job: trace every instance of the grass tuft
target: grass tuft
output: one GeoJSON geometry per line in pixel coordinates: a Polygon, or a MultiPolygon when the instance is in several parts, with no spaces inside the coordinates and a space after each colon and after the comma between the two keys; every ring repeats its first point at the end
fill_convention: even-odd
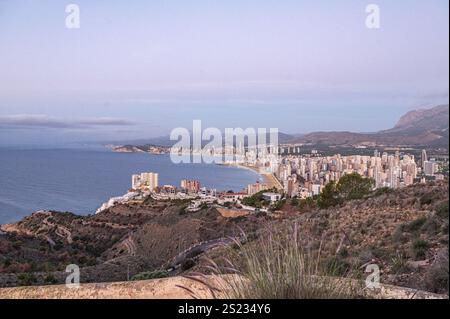
{"type": "Polygon", "coordinates": [[[301,243],[296,224],[290,229],[283,234],[271,232],[246,245],[239,244],[238,252],[240,261],[239,265],[227,260],[227,267],[221,267],[214,263],[210,268],[214,269],[213,273],[220,276],[219,284],[222,298],[239,299],[351,299],[364,297],[363,288],[359,282],[342,277],[335,277],[343,273],[341,267],[335,269],[328,263],[324,263],[320,257],[320,248],[315,251],[305,249],[301,243]]]}

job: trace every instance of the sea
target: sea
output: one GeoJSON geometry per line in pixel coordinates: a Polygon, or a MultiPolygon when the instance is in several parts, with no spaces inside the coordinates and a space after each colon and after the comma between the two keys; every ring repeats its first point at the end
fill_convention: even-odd
{"type": "Polygon", "coordinates": [[[146,153],[118,153],[102,147],[87,148],[53,149],[26,149],[0,148],[0,224],[15,222],[37,210],[44,210],[67,211],[82,215],[92,214],[109,198],[125,194],[131,186],[131,175],[142,172],[159,172],[159,184],[179,186],[181,179],[194,179],[200,181],[201,185],[210,188],[215,188],[219,191],[240,191],[249,184],[261,180],[261,176],[250,170],[214,164],[173,163],[168,155],[154,155],[146,153]]]}

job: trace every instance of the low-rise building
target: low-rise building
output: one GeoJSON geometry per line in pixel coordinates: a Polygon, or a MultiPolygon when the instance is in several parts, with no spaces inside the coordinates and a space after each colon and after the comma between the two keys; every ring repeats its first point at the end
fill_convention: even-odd
{"type": "Polygon", "coordinates": [[[264,199],[271,202],[272,203],[279,201],[281,198],[281,194],[269,192],[262,194],[263,198],[264,199]]]}

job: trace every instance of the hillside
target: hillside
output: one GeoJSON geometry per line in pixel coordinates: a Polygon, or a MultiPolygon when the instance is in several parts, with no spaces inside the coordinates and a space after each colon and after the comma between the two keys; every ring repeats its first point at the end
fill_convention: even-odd
{"type": "MultiPolygon", "coordinates": [[[[374,193],[365,199],[349,201],[340,206],[324,209],[314,209],[307,211],[295,210],[288,202],[278,214],[279,219],[270,222],[266,228],[260,230],[259,237],[270,229],[270,234],[287,234],[294,224],[298,228],[302,242],[302,246],[313,251],[320,250],[322,262],[336,267],[339,275],[365,279],[364,265],[374,263],[380,266],[382,283],[426,290],[437,293],[448,293],[448,185],[442,182],[423,185],[415,185],[399,190],[374,193]]],[[[223,263],[223,256],[233,260],[235,265],[242,267],[239,255],[227,255],[227,250],[210,252],[209,256],[218,264],[223,263]]],[[[194,268],[201,273],[210,262],[206,260],[194,268]]],[[[252,241],[245,245],[254,245],[252,241]]]]}
{"type": "MultiPolygon", "coordinates": [[[[184,209],[189,203],[181,201],[155,201],[149,198],[143,202],[117,205],[98,214],[89,216],[79,216],[69,213],[39,211],[17,223],[0,226],[4,234],[0,236],[0,286],[61,283],[67,275],[64,271],[67,264],[77,264],[82,268],[83,282],[120,281],[144,271],[167,268],[171,262],[179,253],[196,244],[214,239],[234,236],[239,233],[239,227],[251,233],[264,222],[265,217],[252,216],[245,219],[224,218],[215,208],[206,208],[194,213],[185,214],[184,209]]],[[[185,260],[179,260],[180,265],[185,260]]]]}
{"type": "Polygon", "coordinates": [[[177,265],[175,271],[170,271],[165,274],[171,276],[197,271],[209,273],[201,256],[205,252],[219,263],[221,258],[229,254],[229,249],[220,245],[222,238],[240,237],[243,231],[249,241],[244,245],[253,245],[254,239],[264,236],[266,229],[282,229],[288,225],[298,224],[304,237],[304,247],[321,247],[324,261],[332,261],[340,265],[343,272],[351,271],[352,275],[363,276],[362,266],[369,261],[376,261],[382,270],[382,282],[441,293],[446,291],[443,281],[448,282],[448,237],[448,185],[443,182],[417,185],[390,192],[376,192],[365,199],[346,202],[341,206],[323,210],[295,211],[287,203],[280,212],[273,214],[261,213],[233,218],[223,217],[214,206],[192,213],[185,213],[184,208],[188,203],[181,201],[156,201],[149,198],[142,202],[118,205],[93,216],[78,216],[68,213],[38,212],[14,224],[0,226],[6,234],[0,235],[0,286],[37,285],[63,283],[67,275],[64,271],[67,264],[75,263],[81,267],[82,282],[102,282],[121,281],[143,272],[161,271],[177,265]]]}

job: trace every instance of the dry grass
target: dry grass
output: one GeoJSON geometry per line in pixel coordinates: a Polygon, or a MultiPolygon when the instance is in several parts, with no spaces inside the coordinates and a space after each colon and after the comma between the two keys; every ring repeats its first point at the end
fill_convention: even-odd
{"type": "Polygon", "coordinates": [[[213,295],[221,298],[240,299],[348,299],[364,297],[363,289],[358,282],[344,278],[335,277],[336,271],[329,265],[325,265],[320,258],[320,249],[314,252],[303,248],[300,241],[297,226],[295,225],[286,232],[280,234],[270,231],[264,236],[251,243],[243,245],[239,242],[235,242],[238,247],[237,258],[232,260],[240,260],[239,264],[228,259],[220,266],[211,260],[208,268],[216,275],[220,276],[221,280],[217,280],[218,285],[212,287],[203,275],[196,274],[195,280],[202,282],[209,287],[213,295]],[[231,276],[224,274],[236,274],[231,276]]]}

